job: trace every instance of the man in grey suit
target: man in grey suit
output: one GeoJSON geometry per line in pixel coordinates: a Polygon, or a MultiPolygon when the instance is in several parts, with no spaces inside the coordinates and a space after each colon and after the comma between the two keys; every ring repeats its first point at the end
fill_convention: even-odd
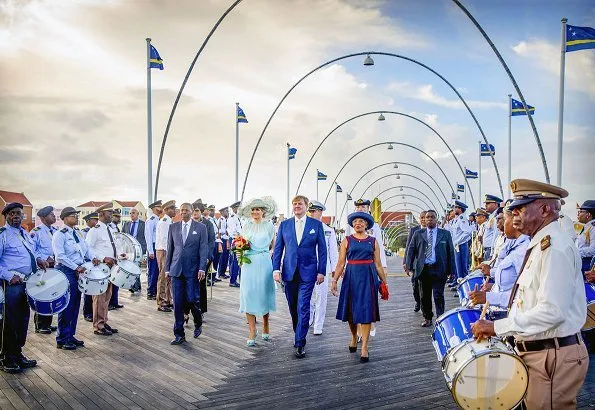
{"type": "MultiPolygon", "coordinates": [[[[145,234],[145,222],[139,219],[139,211],[133,207],[130,212],[131,221],[126,221],[124,224],[122,229],[124,233],[128,234],[135,238],[140,244],[142,249],[142,255],[146,254],[147,247],[146,243],[145,234]]],[[[141,288],[140,277],[139,277],[134,285],[130,290],[131,293],[139,292],[140,295],[141,288]]]]}
{"type": "Polygon", "coordinates": [[[420,214],[420,225],[415,226],[411,228],[408,236],[405,249],[405,253],[403,263],[403,267],[408,276],[411,276],[411,278],[415,303],[414,312],[418,312],[421,307],[421,295],[419,281],[415,277],[410,270],[407,269],[407,251],[412,240],[413,236],[418,230],[426,228],[425,217],[426,211],[422,211],[420,214]]]}
{"type": "Polygon", "coordinates": [[[432,309],[432,292],[438,318],[444,313],[445,306],[444,295],[444,289],[448,276],[456,273],[454,247],[450,232],[443,229],[437,228],[437,213],[433,210],[427,210],[425,217],[426,228],[416,231],[411,240],[408,248],[406,257],[407,269],[414,272],[414,278],[420,282],[421,294],[421,306],[424,320],[420,326],[427,327],[432,325],[433,314],[432,309]]]}
{"type": "Polygon", "coordinates": [[[180,208],[182,220],[171,225],[169,231],[165,271],[171,278],[174,303],[174,338],[171,342],[172,345],[179,345],[185,342],[184,323],[184,311],[188,308],[192,313],[195,327],[194,338],[199,337],[202,332],[202,320],[199,302],[199,280],[204,280],[209,250],[206,226],[191,219],[192,205],[188,203],[183,203],[180,208]]]}

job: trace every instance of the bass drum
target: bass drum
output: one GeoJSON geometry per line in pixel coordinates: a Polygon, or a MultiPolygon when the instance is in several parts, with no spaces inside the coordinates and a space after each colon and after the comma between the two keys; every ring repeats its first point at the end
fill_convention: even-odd
{"type": "Polygon", "coordinates": [[[84,274],[79,276],[78,283],[78,288],[81,293],[85,295],[89,295],[93,296],[102,294],[106,292],[109,284],[110,270],[108,266],[102,263],[96,266],[95,266],[89,261],[82,265],[87,269],[84,274]]]}
{"type": "Polygon", "coordinates": [[[126,233],[120,232],[114,232],[113,235],[114,241],[118,255],[126,254],[126,259],[137,264],[141,262],[143,256],[141,244],[132,236],[126,233]]]}
{"type": "Polygon", "coordinates": [[[40,315],[50,316],[62,312],[67,306],[70,300],[70,288],[68,279],[64,273],[56,269],[49,268],[44,271],[40,269],[30,276],[26,282],[26,291],[30,307],[40,315]]]}

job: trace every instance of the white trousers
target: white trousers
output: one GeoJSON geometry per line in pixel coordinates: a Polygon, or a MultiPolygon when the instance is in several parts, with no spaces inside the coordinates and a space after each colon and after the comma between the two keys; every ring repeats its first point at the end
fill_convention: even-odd
{"type": "Polygon", "coordinates": [[[314,331],[322,331],[326,313],[327,300],[329,289],[329,278],[330,274],[326,274],[324,282],[320,284],[315,285],[311,298],[310,305],[310,318],[309,323],[314,325],[314,331]]]}

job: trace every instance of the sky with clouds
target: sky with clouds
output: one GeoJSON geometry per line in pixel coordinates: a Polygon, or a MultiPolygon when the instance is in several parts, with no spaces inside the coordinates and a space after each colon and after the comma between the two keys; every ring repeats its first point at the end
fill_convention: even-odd
{"type": "MultiPolygon", "coordinates": [[[[286,142],[299,149],[290,173],[292,195],[305,171],[300,192],[316,199],[316,168],[330,176],[319,184],[318,197],[324,203],[334,178],[350,157],[361,150],[336,179],[345,192],[338,194],[339,213],[348,192],[354,197],[380,195],[381,200],[400,194],[399,186],[406,186],[402,194],[431,198],[436,207],[444,207],[443,192],[450,200],[450,187],[464,182],[457,163],[477,172],[479,129],[454,91],[434,73],[406,59],[415,59],[444,76],[468,103],[490,143],[496,146],[496,161],[506,196],[508,180],[507,145],[507,94],[515,94],[508,77],[482,36],[454,3],[446,0],[394,1],[359,0],[244,0],[223,22],[199,58],[178,106],[167,142],[159,185],[159,198],[213,203],[219,208],[234,201],[235,103],[239,101],[250,123],[240,125],[240,191],[253,149],[271,115],[285,93],[304,75],[325,62],[347,55],[369,51],[395,54],[406,58],[372,55],[375,66],[363,66],[364,55],[341,59],[311,74],[290,93],[273,118],[256,153],[246,186],[245,197],[273,195],[283,213],[286,208],[286,142]],[[401,114],[386,114],[386,121],[377,121],[377,115],[367,115],[348,122],[330,135],[304,170],[321,140],[346,119],[371,111],[392,111],[417,118],[431,127],[401,114]],[[397,143],[391,151],[386,144],[366,149],[369,145],[392,141],[397,143]],[[404,174],[398,181],[394,175],[372,182],[399,171],[404,174]],[[367,175],[354,187],[363,174],[382,163],[367,175]],[[394,170],[392,162],[404,163],[394,170]]],[[[164,61],[165,71],[153,70],[153,154],[154,172],[166,124],[178,90],[198,47],[232,0],[142,0],[0,0],[0,172],[4,177],[0,189],[25,192],[35,205],[73,206],[88,200],[147,200],[146,37],[152,38],[164,61]]],[[[465,1],[465,5],[482,25],[510,67],[528,103],[536,107],[535,120],[553,182],[556,175],[557,123],[561,17],[568,17],[569,24],[595,27],[595,4],[587,0],[465,1]]],[[[566,210],[574,216],[574,204],[595,197],[593,152],[595,88],[595,49],[566,54],[563,186],[571,192],[566,210]]],[[[544,180],[544,172],[530,124],[524,116],[512,118],[512,177],[544,180]]],[[[499,194],[496,172],[489,157],[482,160],[482,193],[499,194]]],[[[333,191],[325,202],[334,215],[335,196],[333,191]]],[[[478,180],[469,180],[478,207],[478,180]]],[[[386,200],[386,207],[404,201],[398,197],[386,200]]],[[[409,202],[424,206],[419,199],[408,197],[409,202]]]]}

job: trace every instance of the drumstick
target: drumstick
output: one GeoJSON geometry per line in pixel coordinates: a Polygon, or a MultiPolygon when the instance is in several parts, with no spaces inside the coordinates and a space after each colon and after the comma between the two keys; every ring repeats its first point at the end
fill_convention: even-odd
{"type": "Polygon", "coordinates": [[[483,308],[480,316],[480,320],[484,320],[487,312],[487,310],[489,306],[489,302],[487,300],[486,302],[483,306],[483,308]]]}

